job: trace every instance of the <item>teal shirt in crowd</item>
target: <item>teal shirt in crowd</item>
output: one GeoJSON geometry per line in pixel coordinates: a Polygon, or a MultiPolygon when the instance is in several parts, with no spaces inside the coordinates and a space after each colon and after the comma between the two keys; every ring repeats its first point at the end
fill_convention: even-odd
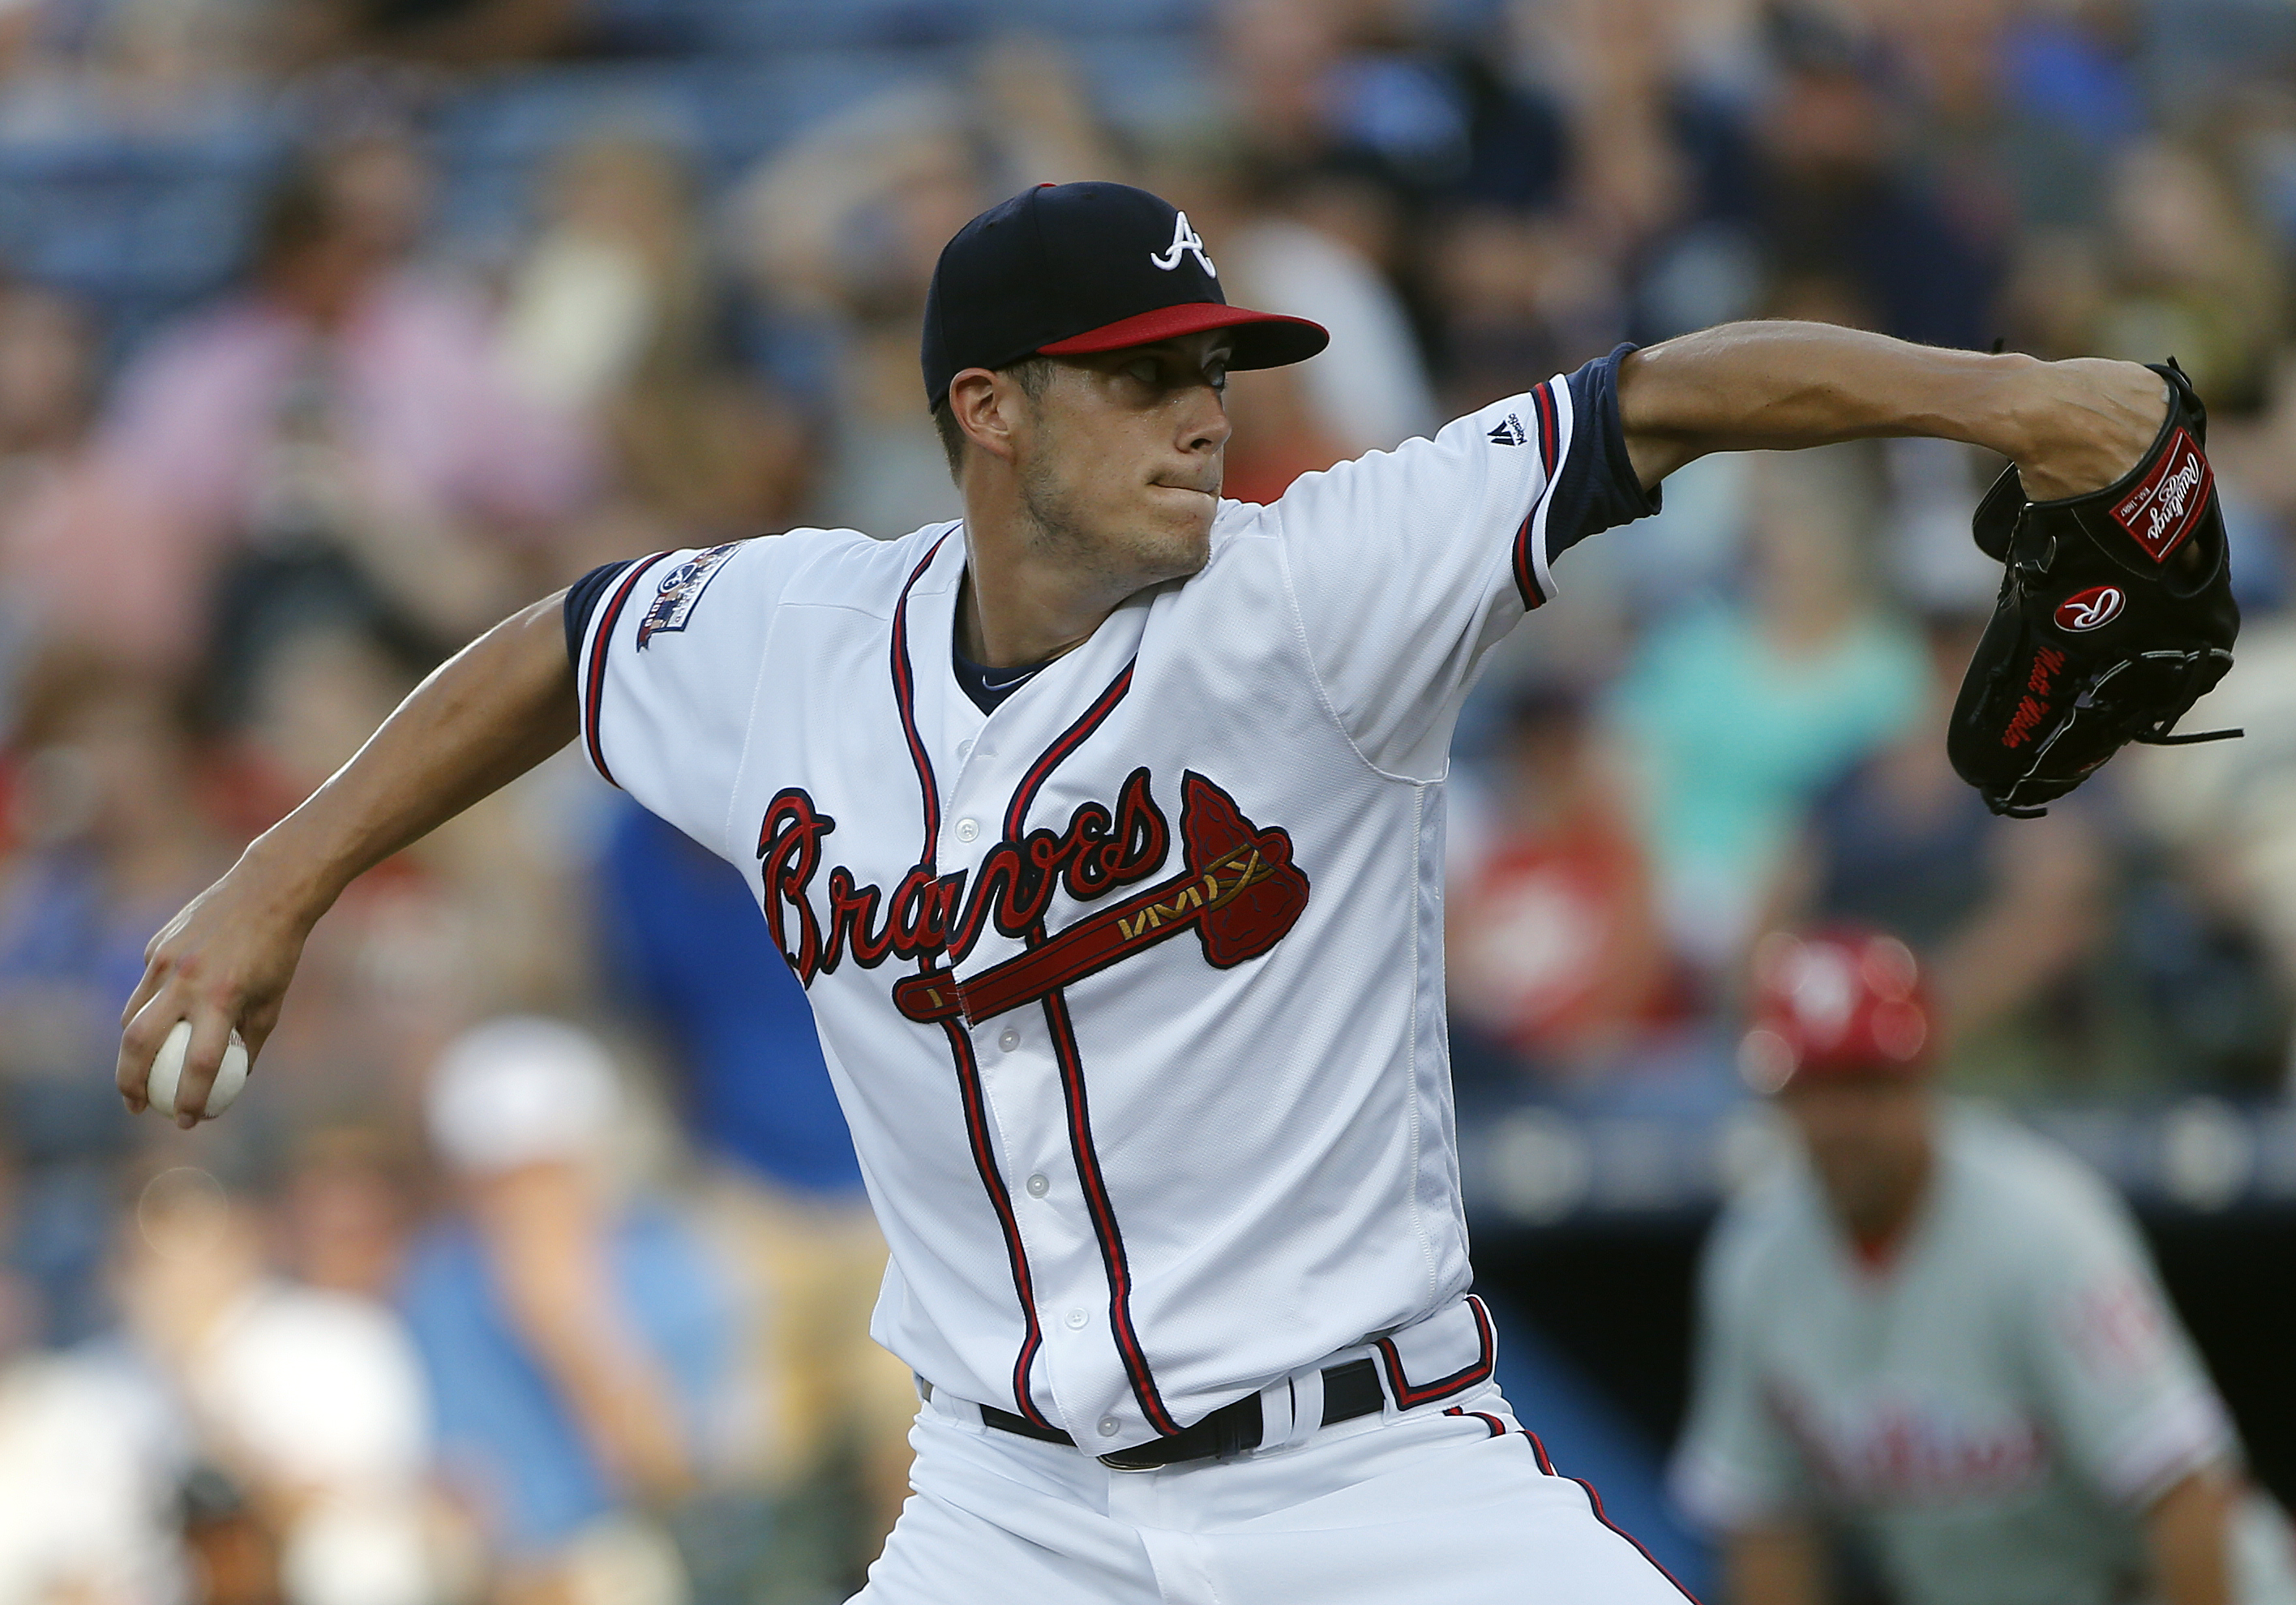
{"type": "Polygon", "coordinates": [[[1906,725],[1922,706],[1929,676],[1925,652],[1912,632],[1878,618],[1861,619],[1815,656],[1779,657],[1742,611],[1714,608],[1686,616],[1652,633],[1616,690],[1615,713],[1642,766],[1650,845],[1669,921],[1690,946],[1718,949],[1735,938],[1816,790],[1906,725]]]}

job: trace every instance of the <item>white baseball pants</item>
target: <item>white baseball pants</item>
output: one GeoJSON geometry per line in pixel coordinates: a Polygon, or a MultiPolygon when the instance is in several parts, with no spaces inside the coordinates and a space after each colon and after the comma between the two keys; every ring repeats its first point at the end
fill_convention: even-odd
{"type": "Polygon", "coordinates": [[[1544,1453],[1519,1427],[1494,1383],[1452,1399],[1332,1424],[1302,1441],[1230,1458],[1144,1471],[1114,1471],[1077,1449],[1031,1440],[982,1426],[973,1407],[939,1396],[922,1410],[913,1431],[913,1494],[855,1605],[1681,1605],[1688,1596],[1627,1536],[1606,1525],[1591,1489],[1548,1470],[1544,1453]]]}

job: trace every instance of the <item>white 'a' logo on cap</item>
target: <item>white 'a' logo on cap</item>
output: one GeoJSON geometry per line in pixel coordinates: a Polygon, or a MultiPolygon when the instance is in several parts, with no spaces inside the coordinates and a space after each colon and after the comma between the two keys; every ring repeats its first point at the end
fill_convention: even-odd
{"type": "Polygon", "coordinates": [[[1201,238],[1192,226],[1185,211],[1176,213],[1175,229],[1171,243],[1165,251],[1150,253],[1152,263],[1160,269],[1169,271],[1176,270],[1184,253],[1193,253],[1207,274],[1217,279],[1218,272],[1201,238]]]}

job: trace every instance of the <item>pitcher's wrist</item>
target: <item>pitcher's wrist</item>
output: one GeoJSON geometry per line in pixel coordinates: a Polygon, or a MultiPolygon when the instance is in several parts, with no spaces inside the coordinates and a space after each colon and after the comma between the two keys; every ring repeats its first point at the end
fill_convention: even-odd
{"type": "Polygon", "coordinates": [[[247,895],[298,931],[307,934],[365,866],[356,864],[340,849],[330,853],[316,839],[311,823],[291,815],[250,842],[229,873],[247,895]]]}

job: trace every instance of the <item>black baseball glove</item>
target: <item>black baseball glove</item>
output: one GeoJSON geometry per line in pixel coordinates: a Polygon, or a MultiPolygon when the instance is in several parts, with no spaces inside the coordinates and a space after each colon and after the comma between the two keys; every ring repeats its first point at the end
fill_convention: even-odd
{"type": "Polygon", "coordinates": [[[2240,618],[2230,589],[2226,531],[2204,447],[2206,412],[2178,366],[2152,364],[2172,391],[2167,417],[2151,449],[2120,481],[2087,495],[2042,503],[2027,502],[2015,466],[2005,470],[1977,507],[1972,524],[1977,545],[2006,566],[1995,614],[1970,663],[1952,718],[1948,749],[1954,766],[1997,814],[2030,818],[2076,787],[2129,741],[2163,746],[2238,735],[2237,730],[2175,736],[2173,725],[2229,669],[2240,618]]]}

